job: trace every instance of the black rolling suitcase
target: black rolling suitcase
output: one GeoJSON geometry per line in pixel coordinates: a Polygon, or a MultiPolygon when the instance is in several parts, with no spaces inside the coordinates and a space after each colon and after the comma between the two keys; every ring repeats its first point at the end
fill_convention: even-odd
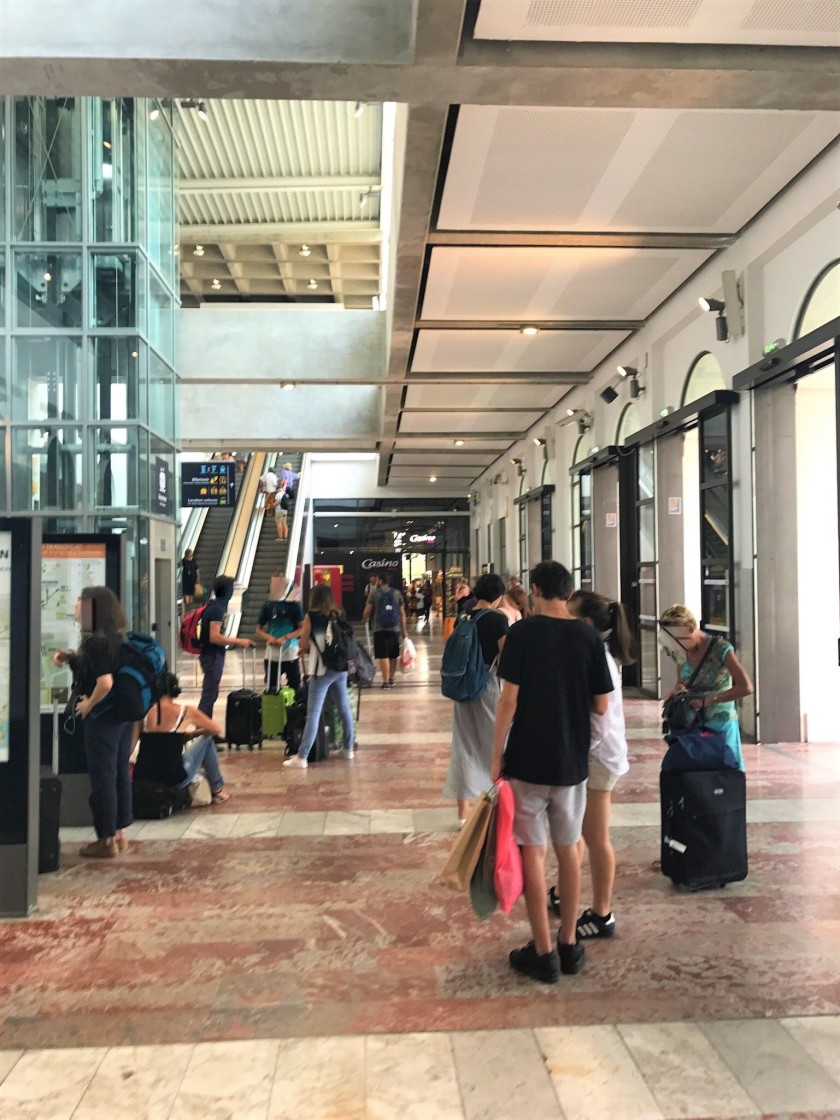
{"type": "Polygon", "coordinates": [[[59,829],[60,819],[61,785],[58,777],[51,775],[40,778],[40,799],[38,869],[39,874],[58,871],[60,864],[60,852],[59,829]]]}
{"type": "MultiPolygon", "coordinates": [[[[243,687],[230,693],[227,699],[225,729],[225,738],[228,748],[234,747],[238,750],[241,745],[246,745],[250,751],[256,746],[261,749],[262,745],[262,697],[260,692],[247,688],[245,681],[245,653],[243,650],[242,662],[243,687]]],[[[256,652],[252,646],[253,672],[253,679],[256,686],[256,652]]]]}
{"type": "Polygon", "coordinates": [[[745,879],[748,873],[746,815],[746,792],[745,773],[739,769],[660,772],[661,824],[661,871],[676,884],[693,891],[718,887],[745,879]]]}

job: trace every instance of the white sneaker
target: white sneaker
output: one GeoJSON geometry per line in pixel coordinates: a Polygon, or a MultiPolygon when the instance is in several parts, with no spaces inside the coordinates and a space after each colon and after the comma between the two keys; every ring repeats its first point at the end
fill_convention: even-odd
{"type": "Polygon", "coordinates": [[[340,748],[335,751],[337,757],[347,759],[353,759],[355,756],[355,752],[353,748],[340,748]]]}
{"type": "Polygon", "coordinates": [[[308,764],[307,760],[300,757],[300,756],[296,754],[282,762],[284,767],[293,768],[299,768],[303,769],[308,768],[308,764]]]}

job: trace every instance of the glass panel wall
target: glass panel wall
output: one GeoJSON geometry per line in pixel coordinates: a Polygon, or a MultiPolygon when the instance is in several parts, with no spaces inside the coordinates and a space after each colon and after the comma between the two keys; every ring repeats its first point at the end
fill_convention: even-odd
{"type": "MultiPolygon", "coordinates": [[[[150,119],[153,103],[129,98],[0,98],[0,439],[12,462],[10,483],[0,487],[3,510],[23,515],[49,511],[50,530],[83,532],[104,529],[127,536],[136,581],[148,570],[148,515],[175,518],[175,315],[177,311],[177,234],[171,114],[162,108],[150,119]]],[[[149,594],[138,589],[129,608],[139,623],[149,594]]]]}
{"type": "Polygon", "coordinates": [[[82,137],[85,130],[86,103],[84,98],[14,98],[14,125],[15,145],[12,184],[13,239],[25,242],[80,242],[82,238],[82,137]]]}

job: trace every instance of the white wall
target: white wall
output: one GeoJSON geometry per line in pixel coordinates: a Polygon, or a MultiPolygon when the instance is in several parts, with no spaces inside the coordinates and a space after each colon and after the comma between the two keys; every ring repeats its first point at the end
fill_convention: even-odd
{"type": "MultiPolygon", "coordinates": [[[[416,499],[425,496],[422,490],[415,482],[400,488],[392,484],[385,487],[378,486],[378,454],[361,454],[349,456],[338,454],[315,454],[310,458],[310,493],[313,498],[347,499],[352,498],[375,498],[388,499],[411,498],[416,499]]],[[[463,497],[463,487],[459,484],[447,484],[443,478],[436,484],[425,484],[431,510],[440,497],[463,497]]]]}

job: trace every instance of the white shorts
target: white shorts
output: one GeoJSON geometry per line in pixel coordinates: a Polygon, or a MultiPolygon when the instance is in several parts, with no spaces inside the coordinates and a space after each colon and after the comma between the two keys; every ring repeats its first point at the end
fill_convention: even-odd
{"type": "Polygon", "coordinates": [[[515,802],[514,835],[517,844],[525,846],[546,846],[550,837],[553,844],[563,846],[575,845],[581,836],[582,824],[586,803],[586,781],[574,786],[557,786],[539,785],[511,778],[510,783],[513,789],[515,802]]]}
{"type": "Polygon", "coordinates": [[[587,784],[588,788],[595,791],[611,792],[615,787],[620,777],[612,773],[596,758],[592,755],[589,756],[589,776],[587,784]]]}

